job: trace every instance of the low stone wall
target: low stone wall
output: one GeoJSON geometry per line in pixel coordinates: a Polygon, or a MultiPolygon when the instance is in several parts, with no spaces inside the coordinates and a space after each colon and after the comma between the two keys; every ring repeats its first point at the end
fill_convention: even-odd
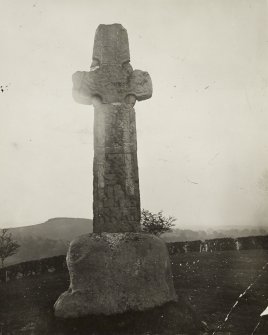
{"type": "MultiPolygon", "coordinates": [[[[167,243],[167,247],[170,255],[181,253],[196,252],[211,252],[233,250],[266,249],[268,249],[268,235],[264,236],[243,237],[234,239],[230,238],[221,238],[202,241],[200,240],[184,242],[177,242],[167,243]]],[[[62,255],[58,256],[25,262],[13,265],[0,269],[0,282],[6,282],[24,277],[37,275],[62,271],[66,269],[66,255],[62,255]]]]}
{"type": "Polygon", "coordinates": [[[58,272],[64,270],[66,267],[66,255],[58,256],[25,262],[24,262],[6,267],[0,270],[0,282],[6,282],[10,280],[18,279],[24,277],[43,274],[46,273],[52,273],[56,271],[58,272]]]}
{"type": "Polygon", "coordinates": [[[264,236],[255,236],[236,238],[235,239],[231,238],[220,238],[202,241],[201,240],[184,242],[177,242],[167,243],[168,250],[171,255],[179,253],[196,252],[213,252],[218,251],[237,250],[262,249],[268,249],[268,235],[264,236]]]}

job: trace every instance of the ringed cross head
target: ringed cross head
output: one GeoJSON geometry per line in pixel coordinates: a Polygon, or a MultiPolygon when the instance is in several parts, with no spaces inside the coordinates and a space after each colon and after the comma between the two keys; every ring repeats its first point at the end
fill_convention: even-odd
{"type": "Polygon", "coordinates": [[[107,103],[128,102],[128,97],[133,97],[139,101],[149,99],[152,95],[152,84],[150,76],[147,72],[139,70],[133,70],[130,64],[130,59],[128,37],[127,32],[120,24],[104,25],[102,24],[98,26],[95,36],[91,68],[91,72],[79,71],[73,74],[73,96],[76,102],[89,105],[93,103],[93,98],[97,97],[100,98],[102,103],[107,103]]]}

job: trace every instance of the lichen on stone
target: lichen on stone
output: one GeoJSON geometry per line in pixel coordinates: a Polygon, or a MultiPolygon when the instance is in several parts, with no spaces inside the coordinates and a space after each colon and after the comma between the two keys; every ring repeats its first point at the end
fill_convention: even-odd
{"type": "Polygon", "coordinates": [[[105,239],[106,243],[107,241],[111,249],[115,249],[116,248],[120,245],[122,240],[125,238],[125,234],[121,233],[102,233],[102,235],[105,239]]]}

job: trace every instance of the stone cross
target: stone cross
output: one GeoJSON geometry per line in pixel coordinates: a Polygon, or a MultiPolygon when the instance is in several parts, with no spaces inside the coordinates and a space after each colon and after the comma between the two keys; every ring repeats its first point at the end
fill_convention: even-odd
{"type": "Polygon", "coordinates": [[[96,30],[92,61],[90,72],[76,72],[73,76],[73,96],[76,102],[83,104],[94,104],[94,140],[93,189],[93,233],[106,232],[114,233],[125,232],[140,232],[140,199],[137,154],[136,127],[134,104],[138,101],[147,99],[152,96],[152,83],[148,73],[138,70],[133,71],[130,61],[128,38],[127,31],[119,24],[105,25],[101,24],[96,30]]]}

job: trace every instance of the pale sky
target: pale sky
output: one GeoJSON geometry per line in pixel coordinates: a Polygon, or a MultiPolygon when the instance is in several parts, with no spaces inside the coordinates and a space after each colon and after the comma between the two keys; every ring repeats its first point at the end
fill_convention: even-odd
{"type": "Polygon", "coordinates": [[[71,75],[78,70],[89,70],[95,31],[99,24],[121,23],[128,30],[132,68],[149,71],[153,83],[153,95],[151,99],[136,103],[138,150],[141,201],[142,207],[154,211],[163,210],[165,214],[176,216],[178,227],[193,229],[220,228],[241,225],[268,225],[268,187],[259,187],[267,175],[268,163],[268,2],[264,0],[130,0],[105,1],[81,0],[0,0],[1,57],[0,68],[0,83],[4,92],[0,91],[0,186],[0,227],[28,225],[40,223],[50,218],[59,216],[92,218],[93,107],[76,104],[71,95],[72,86],[71,75]]]}

